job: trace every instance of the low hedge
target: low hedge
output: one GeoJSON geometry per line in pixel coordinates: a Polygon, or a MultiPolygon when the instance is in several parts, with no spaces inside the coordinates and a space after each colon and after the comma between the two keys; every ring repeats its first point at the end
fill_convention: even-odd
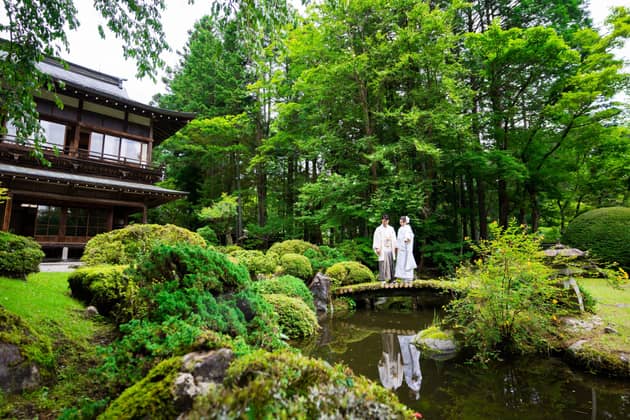
{"type": "Polygon", "coordinates": [[[280,256],[287,254],[297,254],[304,255],[307,250],[312,250],[319,253],[319,247],[306,241],[302,240],[285,240],[287,241],[279,242],[275,243],[269,248],[268,253],[274,253],[280,256]]]}
{"type": "Polygon", "coordinates": [[[100,265],[91,267],[82,267],[69,274],[68,281],[72,294],[76,298],[81,300],[87,304],[95,306],[98,310],[100,314],[111,317],[118,321],[129,318],[129,307],[128,302],[132,301],[137,292],[137,287],[124,274],[127,265],[100,265]]]}
{"type": "Polygon", "coordinates": [[[228,255],[232,257],[240,264],[244,265],[248,270],[252,279],[255,280],[260,275],[266,275],[274,273],[279,263],[279,259],[277,254],[271,253],[266,254],[258,250],[236,250],[229,253],[228,255]]]}
{"type": "Polygon", "coordinates": [[[139,257],[148,253],[158,244],[167,244],[171,245],[183,243],[205,247],[207,242],[198,234],[174,225],[140,224],[134,224],[124,228],[97,235],[90,240],[86,245],[84,253],[81,259],[87,265],[111,264],[118,265],[131,264],[139,257]]]}
{"type": "Polygon", "coordinates": [[[280,261],[281,270],[282,274],[294,276],[306,281],[310,280],[313,274],[312,266],[308,258],[299,254],[289,253],[281,256],[280,261]]]}
{"type": "Polygon", "coordinates": [[[13,278],[24,278],[30,273],[39,271],[39,265],[45,257],[40,245],[37,242],[30,238],[13,234],[8,232],[0,231],[0,275],[13,278]]]}
{"type": "Polygon", "coordinates": [[[607,263],[618,262],[623,269],[630,269],[630,208],[624,207],[611,207],[592,210],[582,214],[569,223],[562,239],[563,243],[591,253],[593,257],[607,263]]]}
{"type": "Polygon", "coordinates": [[[360,283],[374,282],[376,279],[374,274],[367,266],[355,261],[349,261],[345,262],[340,262],[333,265],[326,270],[326,274],[331,280],[333,287],[338,287],[360,283]]]}
{"type": "Polygon", "coordinates": [[[300,299],[311,309],[315,311],[313,296],[311,292],[304,282],[304,281],[296,277],[289,275],[285,275],[279,277],[263,280],[253,283],[252,288],[262,294],[281,294],[300,299]]]}
{"type": "Polygon", "coordinates": [[[318,322],[315,314],[301,299],[287,296],[282,294],[266,294],[262,297],[274,307],[279,319],[278,321],[282,332],[291,339],[307,337],[313,335],[319,328],[318,322]]]}

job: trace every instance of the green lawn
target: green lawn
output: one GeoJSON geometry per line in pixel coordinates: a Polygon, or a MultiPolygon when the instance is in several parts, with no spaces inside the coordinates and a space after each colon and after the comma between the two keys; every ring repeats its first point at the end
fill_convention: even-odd
{"type": "Polygon", "coordinates": [[[604,279],[589,278],[579,279],[580,285],[590,293],[597,300],[596,311],[596,315],[602,319],[604,326],[610,326],[616,330],[619,334],[602,334],[594,338],[593,344],[596,344],[602,351],[617,351],[630,352],[630,285],[627,281],[619,288],[614,288],[604,279]]]}
{"type": "Polygon", "coordinates": [[[67,281],[68,273],[46,273],[31,274],[26,281],[0,277],[0,305],[22,318],[37,332],[51,339],[56,362],[56,381],[30,393],[0,397],[0,418],[55,418],[66,408],[88,404],[101,398],[99,386],[90,370],[100,362],[96,351],[97,345],[107,341],[111,334],[112,326],[100,320],[90,320],[83,315],[84,305],[71,297],[67,281]]]}

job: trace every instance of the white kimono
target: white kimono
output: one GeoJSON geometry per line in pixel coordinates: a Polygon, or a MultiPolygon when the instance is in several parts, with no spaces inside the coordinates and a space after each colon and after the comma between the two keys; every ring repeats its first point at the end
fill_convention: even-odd
{"type": "Polygon", "coordinates": [[[397,244],[398,252],[395,270],[395,277],[403,280],[406,282],[410,282],[414,280],[414,270],[417,266],[413,253],[413,243],[414,235],[411,227],[407,224],[398,229],[397,244]]]}
{"type": "Polygon", "coordinates": [[[378,254],[379,268],[379,281],[394,281],[394,263],[393,265],[396,234],[393,228],[389,225],[386,227],[381,224],[375,230],[373,238],[373,250],[378,254]]]}

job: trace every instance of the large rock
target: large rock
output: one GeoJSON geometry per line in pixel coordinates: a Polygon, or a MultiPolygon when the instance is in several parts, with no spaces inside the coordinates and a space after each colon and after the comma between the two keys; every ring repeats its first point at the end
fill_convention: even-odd
{"type": "Polygon", "coordinates": [[[38,367],[24,358],[21,354],[18,346],[11,344],[0,342],[0,389],[7,393],[19,392],[33,389],[39,386],[41,378],[38,367]]]}
{"type": "Polygon", "coordinates": [[[436,360],[448,360],[457,356],[458,348],[457,344],[451,331],[443,331],[436,327],[431,327],[419,332],[414,339],[413,342],[422,352],[424,356],[436,360]]]}
{"type": "Polygon", "coordinates": [[[326,313],[330,304],[330,288],[331,282],[330,278],[320,272],[318,272],[314,277],[312,281],[309,285],[309,289],[310,289],[314,299],[314,305],[317,312],[321,312],[326,313]]]}

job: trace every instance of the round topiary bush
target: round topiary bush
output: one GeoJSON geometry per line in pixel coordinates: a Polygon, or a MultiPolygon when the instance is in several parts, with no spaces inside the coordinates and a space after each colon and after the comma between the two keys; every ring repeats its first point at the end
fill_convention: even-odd
{"type": "Polygon", "coordinates": [[[338,287],[352,284],[372,282],[375,282],[375,277],[372,271],[364,265],[355,261],[348,261],[346,262],[340,262],[333,265],[326,270],[326,274],[331,280],[333,287],[338,287]]]}
{"type": "Polygon", "coordinates": [[[304,282],[304,281],[296,277],[289,275],[285,275],[283,276],[259,281],[252,284],[253,289],[262,294],[280,294],[300,299],[311,309],[315,311],[313,296],[311,292],[304,282]]]}
{"type": "Polygon", "coordinates": [[[285,240],[287,241],[279,242],[275,243],[269,248],[268,253],[274,253],[280,256],[291,253],[296,254],[304,255],[307,250],[311,249],[319,253],[319,248],[315,245],[305,241],[301,240],[285,240]]]}
{"type": "Polygon", "coordinates": [[[24,278],[27,274],[39,271],[39,265],[44,258],[44,254],[39,244],[30,238],[17,235],[7,232],[0,231],[0,275],[15,278],[24,278]]]}
{"type": "Polygon", "coordinates": [[[318,322],[314,312],[301,299],[291,297],[281,294],[267,294],[262,297],[274,307],[279,319],[278,321],[282,332],[291,339],[307,337],[313,335],[319,328],[318,322]]]}
{"type": "Polygon", "coordinates": [[[129,266],[123,265],[98,265],[100,266],[82,267],[69,274],[68,281],[73,297],[81,300],[90,305],[94,305],[102,315],[111,316],[116,320],[129,319],[129,302],[132,302],[137,292],[137,286],[124,275],[124,271],[129,266]]]}
{"type": "Polygon", "coordinates": [[[588,250],[596,258],[608,263],[617,262],[623,269],[630,269],[630,208],[622,207],[612,207],[592,210],[577,217],[568,225],[562,239],[563,243],[584,250],[588,250]]]}
{"type": "Polygon", "coordinates": [[[299,254],[288,253],[281,256],[280,261],[281,270],[283,274],[294,276],[306,281],[312,277],[313,273],[311,264],[308,258],[299,254]]]}
{"type": "Polygon", "coordinates": [[[236,250],[229,253],[228,255],[235,258],[238,263],[244,265],[248,270],[252,279],[256,279],[260,275],[266,275],[274,273],[279,263],[279,257],[274,253],[265,254],[261,251],[257,250],[236,250]]]}
{"type": "Polygon", "coordinates": [[[81,260],[88,265],[108,264],[115,265],[131,264],[140,256],[146,254],[158,244],[174,244],[183,243],[205,247],[207,242],[198,234],[174,225],[136,224],[124,228],[97,235],[87,243],[81,260]]]}

